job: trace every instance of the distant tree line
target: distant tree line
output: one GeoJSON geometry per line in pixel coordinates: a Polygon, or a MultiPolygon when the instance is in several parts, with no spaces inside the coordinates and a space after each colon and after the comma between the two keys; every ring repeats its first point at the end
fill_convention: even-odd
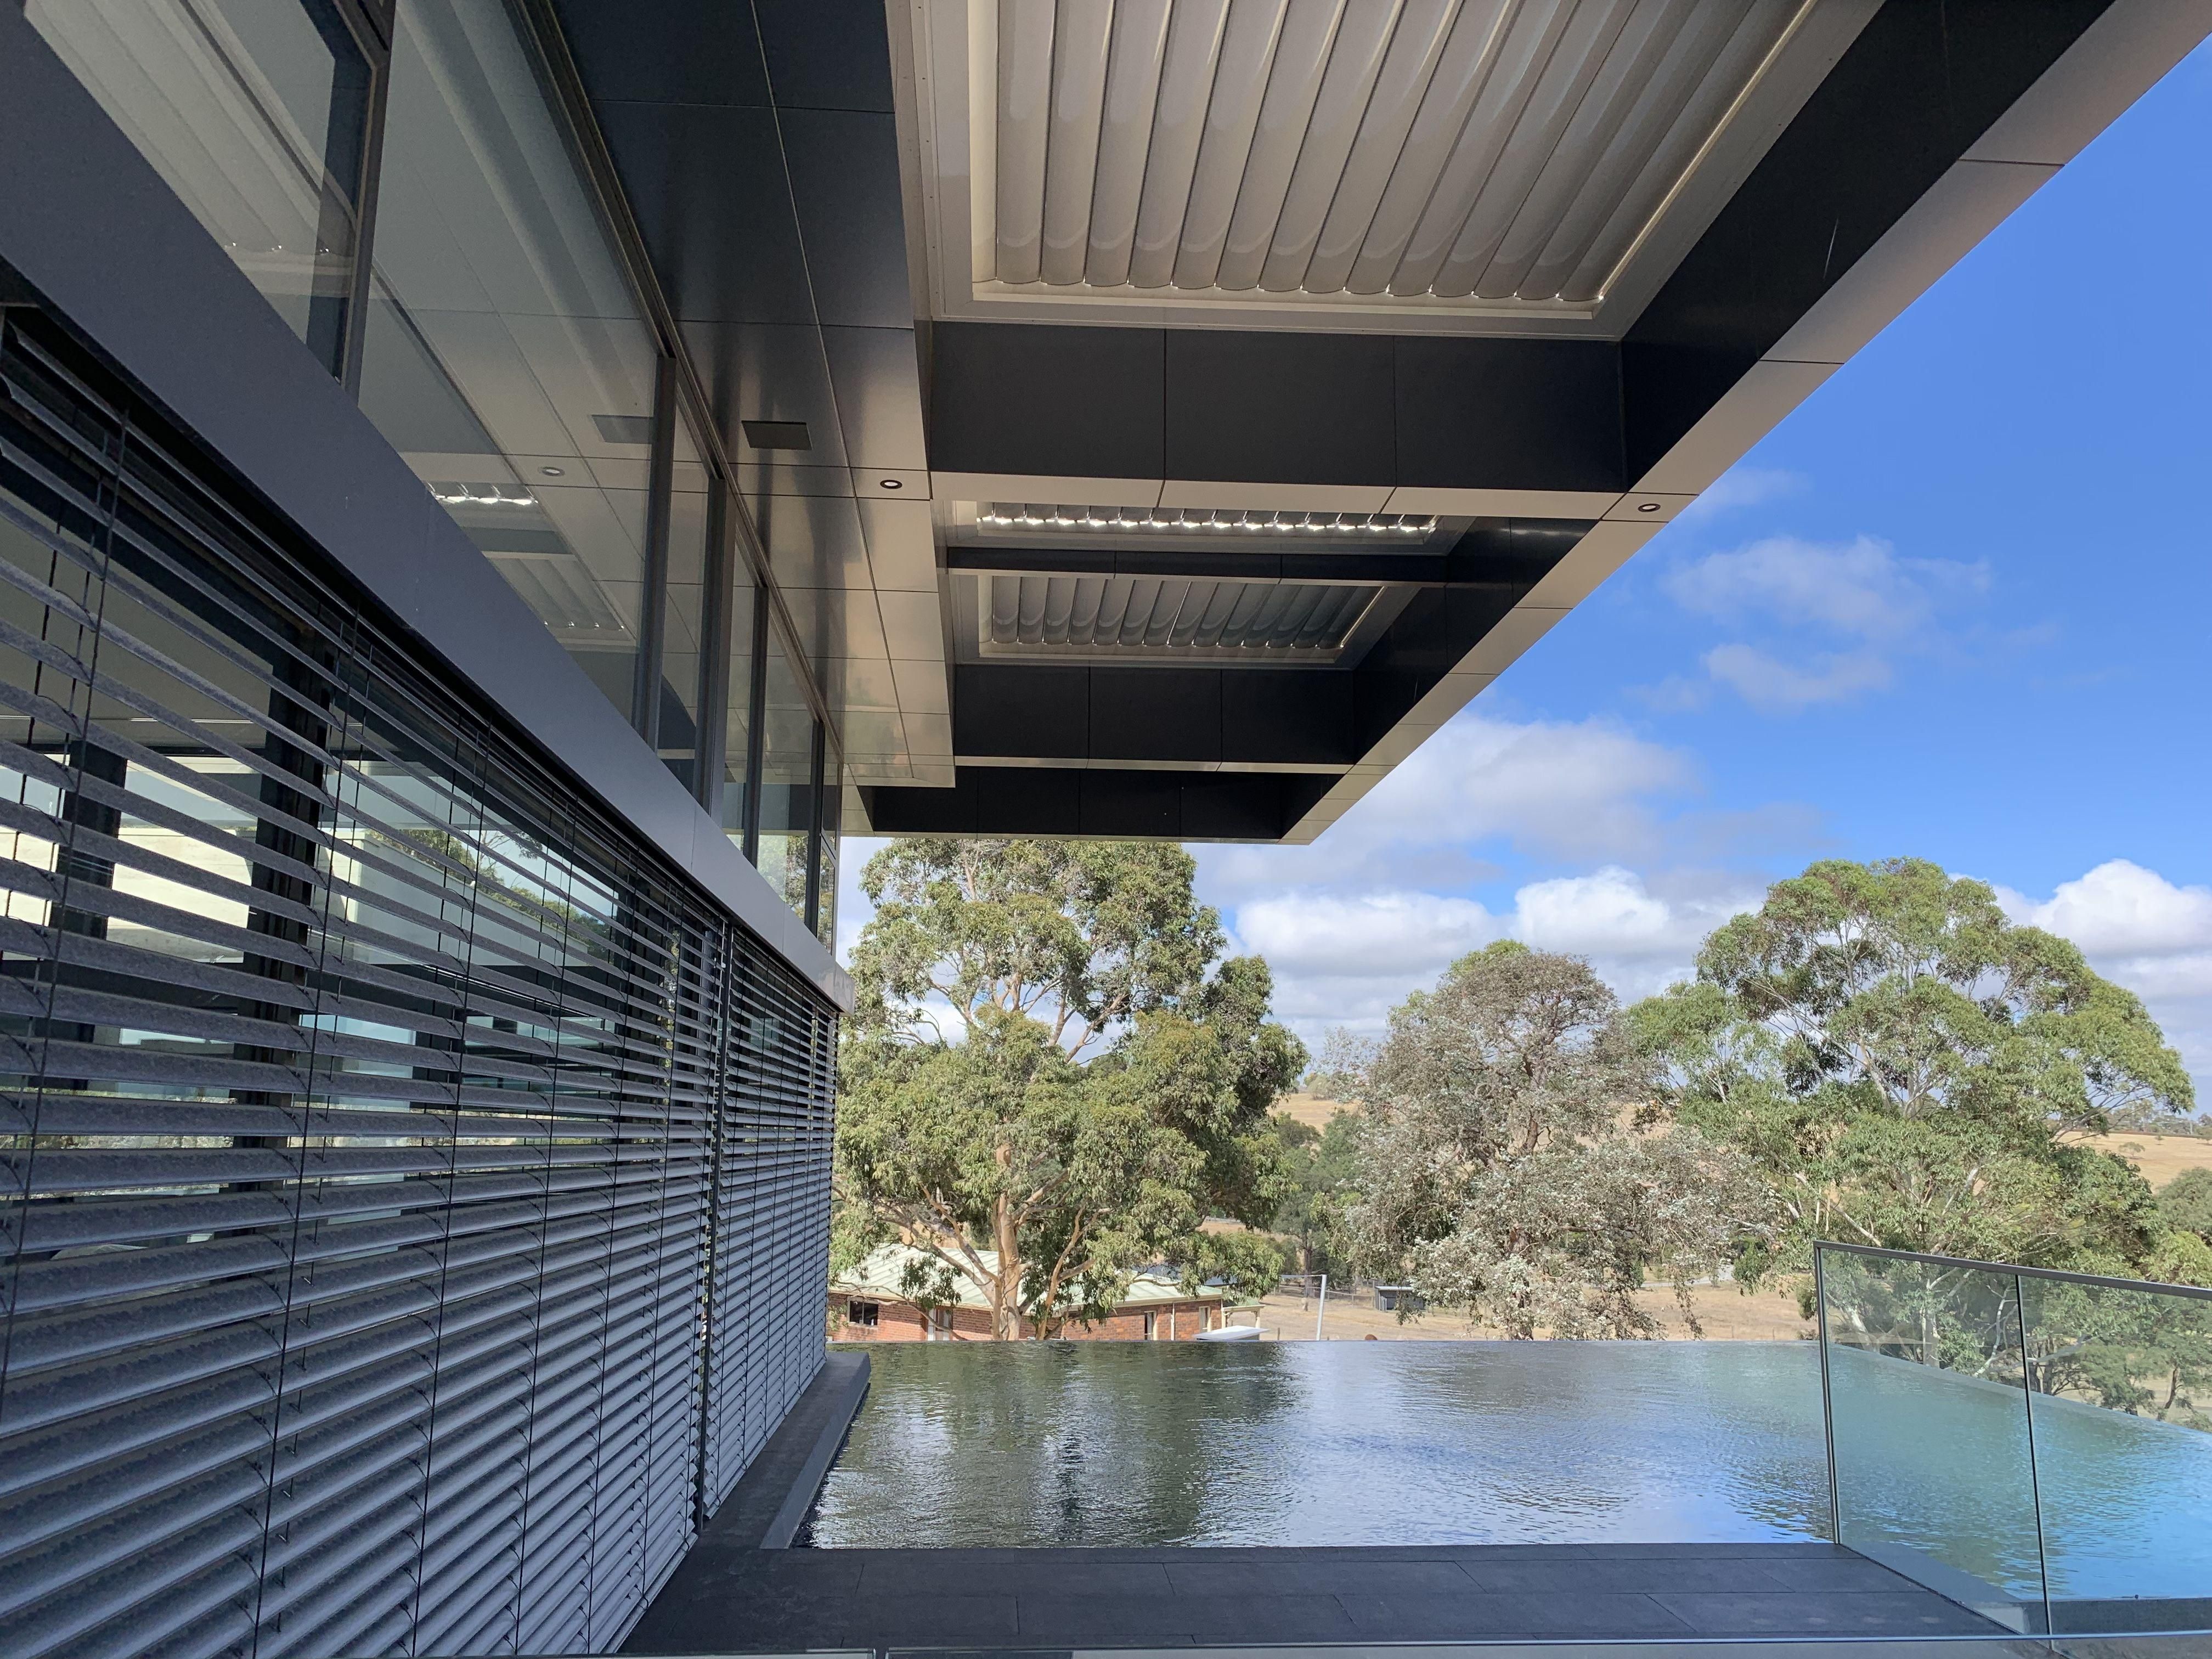
{"type": "Polygon", "coordinates": [[[999,1335],[1042,1335],[1110,1310],[1143,1265],[1255,1292],[1288,1267],[1398,1282],[1521,1338],[1659,1334],[1647,1288],[1668,1286],[1685,1329],[1698,1333],[1692,1286],[1728,1278],[1746,1289],[1803,1273],[1818,1238],[2212,1285],[2212,1173],[2154,1194],[2133,1165],[2084,1143],[2100,1131],[2196,1123],[2190,1078],[2136,998],[2094,973],[2069,942],[2005,918],[1989,887],[1916,860],[1817,863],[1705,940],[1692,979],[1626,1008],[1583,959],[1504,942],[1464,957],[1394,1011],[1378,1041],[1333,1031],[1316,1060],[1271,1016],[1269,970],[1259,957],[1225,958],[1218,917],[1194,901],[1188,854],[1162,844],[923,839],[899,842],[870,860],[862,884],[877,908],[853,958],[860,1004],[843,1039],[836,1184],[839,1264],[894,1239],[915,1248],[907,1293],[947,1302],[964,1280],[989,1304],[999,1335]],[[1318,1131],[1269,1109],[1297,1079],[1346,1108],[1318,1131]]]}

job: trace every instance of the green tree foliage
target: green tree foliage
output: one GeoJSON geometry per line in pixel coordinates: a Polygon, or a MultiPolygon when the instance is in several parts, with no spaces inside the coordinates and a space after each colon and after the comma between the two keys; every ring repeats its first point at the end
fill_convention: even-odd
{"type": "Polygon", "coordinates": [[[898,842],[869,860],[861,884],[878,908],[853,952],[857,1006],[843,1041],[836,1187],[840,1265],[894,1237],[926,1254],[908,1291],[924,1302],[948,1302],[963,1278],[988,1302],[996,1335],[1044,1334],[1068,1319],[1097,1319],[1119,1302],[1135,1267],[1165,1258],[1193,1280],[1218,1275],[1247,1288],[1272,1279],[1279,1254],[1264,1235],[1200,1231],[1211,1215],[1263,1225],[1280,1206],[1282,1176],[1267,1109],[1306,1066],[1303,1045],[1268,1018],[1272,978],[1258,957],[1216,962],[1224,941],[1216,914],[1194,899],[1192,859],[1174,845],[928,839],[898,842]]]}
{"type": "Polygon", "coordinates": [[[1746,1159],[1683,1127],[1656,1131],[1650,1107],[1658,1079],[1649,1053],[1631,1037],[1612,993],[1582,959],[1503,942],[1457,961],[1432,992],[1417,993],[1397,1009],[1363,1084],[1366,1109],[1358,1133],[1358,1195],[1345,1215],[1358,1265],[1380,1276],[1405,1279],[1433,1304],[1465,1307],[1519,1337],[1651,1336],[1660,1327],[1634,1298],[1648,1279],[1671,1282],[1693,1334],[1688,1289],[1762,1231],[1766,1200],[1746,1159]]]}
{"type": "Polygon", "coordinates": [[[2183,1171],[2159,1190],[2156,1196],[2159,1213],[2169,1226],[2191,1233],[2203,1240],[2212,1241],[2212,1169],[2195,1168],[2183,1171]]]}
{"type": "Polygon", "coordinates": [[[1740,1277],[1806,1265],[1810,1241],[1827,1237],[1934,1254],[2125,1272],[2147,1265],[2166,1233],[2142,1177],[2121,1160],[2075,1144],[2120,1109],[2188,1110],[2191,1080],[2136,998],[2097,975],[2067,940],[2008,921],[1989,887],[1914,860],[1866,864],[1825,861],[1770,889],[1762,908],[1715,931],[1699,952],[1696,979],[1639,1005],[1631,1017],[1645,1050],[1666,1062],[1667,1096],[1683,1122],[1744,1151],[1760,1169],[1785,1218],[1774,1248],[1753,1241],[1737,1262],[1740,1277]]]}
{"type": "Polygon", "coordinates": [[[1271,1121],[1281,1146],[1286,1196],[1273,1223],[1273,1231],[1295,1241],[1300,1272],[1343,1275],[1349,1263],[1349,1242],[1345,1232],[1343,1210],[1358,1175],[1358,1115],[1341,1109],[1333,1114],[1321,1131],[1279,1113],[1271,1121]]]}

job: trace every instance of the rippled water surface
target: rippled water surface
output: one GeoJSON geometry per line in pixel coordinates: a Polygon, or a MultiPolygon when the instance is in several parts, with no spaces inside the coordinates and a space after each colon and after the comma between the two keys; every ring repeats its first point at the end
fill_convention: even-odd
{"type": "Polygon", "coordinates": [[[890,1345],[874,1350],[872,1391],[825,1488],[812,1533],[826,1547],[1295,1545],[1790,1540],[1825,1535],[1828,1514],[1817,1352],[1810,1343],[1389,1343],[890,1345]]]}

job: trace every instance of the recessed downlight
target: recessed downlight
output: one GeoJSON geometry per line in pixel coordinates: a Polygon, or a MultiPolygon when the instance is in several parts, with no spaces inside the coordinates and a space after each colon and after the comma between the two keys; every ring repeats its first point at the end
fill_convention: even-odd
{"type": "Polygon", "coordinates": [[[564,477],[564,469],[558,466],[548,465],[541,467],[540,471],[543,476],[552,477],[564,477]]]}

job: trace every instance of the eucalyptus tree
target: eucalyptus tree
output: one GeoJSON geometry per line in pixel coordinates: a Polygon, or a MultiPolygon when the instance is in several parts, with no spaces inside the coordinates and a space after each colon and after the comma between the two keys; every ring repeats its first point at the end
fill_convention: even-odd
{"type": "Polygon", "coordinates": [[[1766,1201],[1743,1157],[1659,1119],[1657,1066],[1626,1024],[1616,997],[1583,959],[1501,942],[1458,960],[1432,991],[1417,992],[1398,1008],[1362,1079],[1356,1199],[1346,1215],[1358,1260],[1370,1272],[1404,1277],[1432,1304],[1466,1308],[1516,1337],[1650,1336],[1661,1328],[1635,1294],[1653,1279],[1672,1284],[1686,1324],[1697,1330],[1688,1287],[1721,1267],[1764,1229],[1766,1201]]]}
{"type": "Polygon", "coordinates": [[[1827,1237],[1934,1254],[2129,1273],[2147,1265],[2168,1235],[2147,1185],[2129,1164],[2081,1143],[2123,1110],[2185,1115],[2194,1106],[2189,1076],[2136,997],[2097,975],[2069,941],[2007,919],[1990,887],[1917,860],[1822,862],[1771,888],[1761,908],[1716,930],[1698,954],[1696,979],[1638,1005],[1632,1018],[1646,1048],[1666,1065],[1664,1097],[1683,1121],[1744,1151],[1759,1166],[1783,1217],[1773,1252],[1756,1244],[1738,1265],[1753,1278],[1770,1266],[1804,1267],[1811,1240],[1827,1237]]]}
{"type": "Polygon", "coordinates": [[[1205,1230],[1214,1216],[1263,1227],[1279,1206],[1284,1182],[1267,1110],[1305,1066],[1304,1047],[1268,1015],[1273,981],[1261,958],[1218,959],[1225,941],[1217,914],[1194,899],[1194,861],[1175,845],[928,838],[897,842],[871,858],[861,882],[877,909],[853,951],[857,1008],[843,1037],[836,1185],[841,1262],[895,1238],[920,1252],[907,1290],[924,1303],[949,1301],[964,1281],[990,1306],[995,1335],[1044,1334],[1068,1319],[1097,1318],[1118,1303],[1137,1267],[1165,1260],[1192,1280],[1218,1275],[1255,1289],[1277,1271],[1281,1253],[1262,1233],[1205,1230]]]}

